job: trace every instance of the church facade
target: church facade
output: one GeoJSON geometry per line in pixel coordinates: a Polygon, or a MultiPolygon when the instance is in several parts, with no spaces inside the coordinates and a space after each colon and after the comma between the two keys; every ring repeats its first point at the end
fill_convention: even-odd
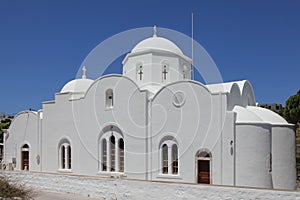
{"type": "Polygon", "coordinates": [[[43,102],[41,111],[24,111],[17,114],[5,135],[4,164],[12,166],[16,170],[26,170],[38,172],[65,173],[106,177],[209,184],[284,189],[296,189],[295,150],[295,136],[293,125],[286,122],[282,117],[267,109],[257,107],[253,88],[248,80],[216,84],[205,85],[192,79],[192,60],[183,53],[179,47],[169,40],[155,35],[138,43],[123,60],[123,74],[106,75],[95,80],[86,78],[84,66],[82,78],[70,81],[56,94],[53,101],[43,102]]]}

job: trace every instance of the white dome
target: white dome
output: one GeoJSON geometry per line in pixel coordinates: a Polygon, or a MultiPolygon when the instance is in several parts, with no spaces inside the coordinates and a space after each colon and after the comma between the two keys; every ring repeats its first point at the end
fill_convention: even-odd
{"type": "Polygon", "coordinates": [[[239,123],[264,123],[264,121],[257,115],[248,109],[240,106],[235,106],[233,110],[237,115],[236,122],[239,123]]]}
{"type": "Polygon", "coordinates": [[[272,124],[285,125],[289,123],[282,117],[276,113],[270,110],[264,108],[251,106],[246,107],[254,113],[258,115],[267,123],[268,123],[272,124]]]}
{"type": "Polygon", "coordinates": [[[77,79],[73,80],[64,85],[65,86],[61,89],[60,93],[68,93],[66,92],[75,93],[83,93],[87,91],[87,90],[94,81],[90,79],[77,79]]]}
{"type": "Polygon", "coordinates": [[[180,49],[179,47],[169,40],[161,37],[154,36],[146,39],[137,44],[132,50],[131,52],[133,53],[151,49],[152,50],[162,50],[182,55],[183,53],[180,49]]]}

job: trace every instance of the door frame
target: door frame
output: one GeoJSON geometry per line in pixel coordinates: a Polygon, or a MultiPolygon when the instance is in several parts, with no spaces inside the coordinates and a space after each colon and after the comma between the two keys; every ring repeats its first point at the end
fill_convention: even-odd
{"type": "Polygon", "coordinates": [[[209,184],[212,184],[212,179],[213,181],[212,176],[213,176],[212,171],[212,156],[211,152],[207,149],[201,149],[197,151],[195,157],[195,182],[196,184],[200,184],[202,183],[198,183],[198,161],[200,160],[209,161],[209,184]],[[203,153],[207,153],[209,156],[210,157],[205,157],[201,156],[201,152],[203,155],[203,153]]]}
{"type": "Polygon", "coordinates": [[[25,167],[24,164],[24,152],[27,152],[28,154],[28,167],[26,171],[29,171],[30,167],[30,146],[28,144],[24,144],[23,146],[22,144],[21,151],[21,160],[20,165],[21,163],[20,168],[20,170],[25,170],[24,167],[25,167]],[[27,147],[24,146],[26,145],[27,147]]]}

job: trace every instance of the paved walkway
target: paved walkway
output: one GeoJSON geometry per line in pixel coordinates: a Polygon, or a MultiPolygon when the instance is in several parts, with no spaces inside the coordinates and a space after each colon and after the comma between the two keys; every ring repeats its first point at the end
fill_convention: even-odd
{"type": "Polygon", "coordinates": [[[34,199],[37,200],[102,200],[104,199],[100,199],[83,196],[76,194],[70,194],[57,192],[45,190],[39,190],[41,191],[37,191],[36,190],[37,194],[34,199]]]}

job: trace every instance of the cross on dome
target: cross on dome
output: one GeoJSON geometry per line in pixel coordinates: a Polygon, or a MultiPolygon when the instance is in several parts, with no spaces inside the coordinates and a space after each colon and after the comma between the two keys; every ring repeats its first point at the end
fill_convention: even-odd
{"type": "Polygon", "coordinates": [[[86,79],[86,72],[87,70],[85,66],[83,66],[82,71],[82,79],[86,79]]]}
{"type": "Polygon", "coordinates": [[[154,25],[153,30],[153,37],[157,37],[157,32],[156,25],[154,25]]]}

